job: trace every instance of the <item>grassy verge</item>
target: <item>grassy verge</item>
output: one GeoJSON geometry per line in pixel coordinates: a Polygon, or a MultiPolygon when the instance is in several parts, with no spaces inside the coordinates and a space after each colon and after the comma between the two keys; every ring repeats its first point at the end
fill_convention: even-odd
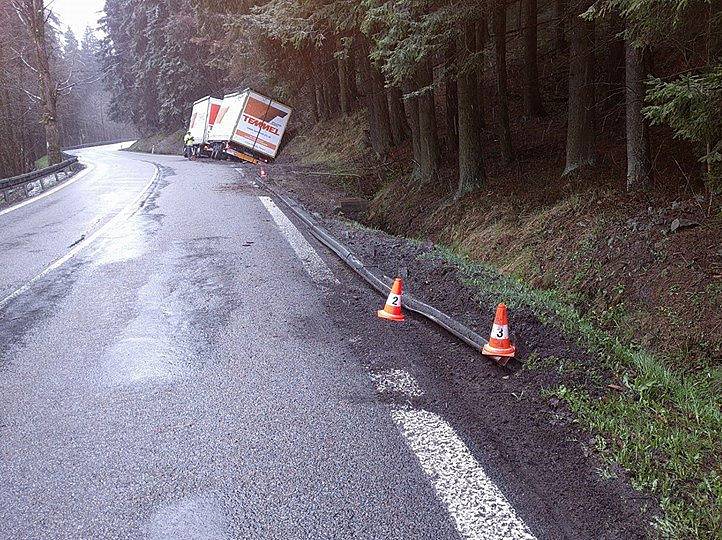
{"type": "MultiPolygon", "coordinates": [[[[476,263],[450,250],[442,252],[467,274],[466,284],[478,290],[483,297],[504,298],[511,307],[530,309],[541,321],[571,336],[598,360],[597,366],[580,366],[566,361],[567,369],[583,370],[586,385],[562,385],[544,390],[566,402],[582,426],[596,433],[597,449],[604,460],[620,465],[629,472],[635,488],[649,492],[659,498],[663,513],[654,524],[661,537],[683,539],[721,538],[722,528],[722,426],[721,404],[722,374],[720,370],[679,371],[669,368],[665,360],[630,342],[623,342],[600,329],[594,320],[582,315],[557,291],[535,289],[514,278],[503,275],[489,266],[476,263]],[[621,392],[609,390],[602,381],[608,380],[609,373],[618,379],[621,392]]],[[[526,363],[529,369],[548,369],[536,354],[526,363]]],[[[564,364],[565,359],[553,359],[564,364]]]]}
{"type": "Polygon", "coordinates": [[[39,170],[45,168],[49,166],[49,159],[48,155],[45,155],[35,161],[35,170],[39,170]]]}

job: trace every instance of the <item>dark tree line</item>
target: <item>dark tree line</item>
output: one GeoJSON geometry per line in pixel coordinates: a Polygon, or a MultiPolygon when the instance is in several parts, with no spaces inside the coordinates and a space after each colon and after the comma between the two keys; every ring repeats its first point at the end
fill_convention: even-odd
{"type": "Polygon", "coordinates": [[[105,141],[133,135],[134,131],[129,125],[113,122],[108,117],[109,96],[102,81],[103,75],[99,59],[101,43],[92,30],[87,30],[80,40],[69,30],[63,32],[51,8],[52,4],[38,0],[13,0],[0,5],[0,35],[2,39],[0,50],[0,135],[5,143],[0,148],[0,177],[12,176],[32,169],[36,160],[46,155],[50,164],[61,160],[60,148],[98,141],[105,141]]]}
{"type": "Polygon", "coordinates": [[[201,96],[251,85],[288,102],[312,121],[320,122],[366,108],[371,145],[380,156],[407,142],[413,151],[414,177],[420,184],[437,182],[442,164],[458,162],[457,198],[480,187],[487,177],[490,133],[505,163],[516,160],[520,122],[545,116],[555,107],[543,82],[561,78],[567,82],[557,85],[566,95],[566,149],[560,176],[578,181],[605,156],[598,143],[601,127],[600,108],[612,102],[624,108],[628,190],[648,190],[652,182],[652,154],[657,146],[649,127],[661,123],[672,135],[690,141],[712,182],[722,158],[720,36],[722,21],[719,3],[700,1],[662,3],[652,0],[489,0],[478,2],[411,0],[209,0],[170,2],[166,0],[108,0],[104,59],[113,100],[113,119],[131,119],[142,131],[182,126],[192,102],[201,96]],[[516,87],[521,91],[521,107],[515,106],[516,87]]]}

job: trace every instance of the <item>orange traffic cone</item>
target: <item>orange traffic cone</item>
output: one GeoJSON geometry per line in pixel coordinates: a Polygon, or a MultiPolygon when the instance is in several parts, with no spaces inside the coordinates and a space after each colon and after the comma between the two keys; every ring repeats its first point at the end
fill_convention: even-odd
{"type": "Polygon", "coordinates": [[[384,308],[376,312],[378,316],[385,319],[395,321],[404,321],[404,316],[401,309],[401,300],[402,296],[403,282],[401,278],[396,278],[394,282],[384,308]]]}
{"type": "Polygon", "coordinates": [[[514,357],[516,350],[515,346],[510,342],[509,334],[507,308],[504,303],[500,303],[497,308],[495,317],[489,341],[482,349],[482,354],[493,357],[498,361],[504,358],[503,364],[505,365],[509,358],[514,357]]]}

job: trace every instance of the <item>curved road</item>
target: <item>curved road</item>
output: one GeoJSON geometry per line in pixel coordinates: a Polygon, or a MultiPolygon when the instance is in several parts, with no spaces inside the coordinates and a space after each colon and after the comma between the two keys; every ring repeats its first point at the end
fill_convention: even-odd
{"type": "Polygon", "coordinates": [[[69,248],[98,229],[136,198],[147,185],[155,172],[155,165],[136,158],[127,157],[116,150],[119,144],[73,151],[87,167],[57,191],[48,196],[29,201],[21,207],[0,210],[0,251],[3,255],[3,264],[0,268],[0,299],[4,298],[39,273],[52,262],[66,254],[69,248]]]}
{"type": "MultiPolygon", "coordinates": [[[[594,523],[613,524],[624,510],[594,507],[602,492],[583,497],[584,513],[562,483],[547,482],[551,493],[533,487],[533,465],[516,459],[495,439],[493,421],[458,403],[452,393],[423,373],[429,363],[448,365],[471,353],[425,323],[411,319],[402,327],[379,320],[373,312],[382,302],[305,234],[253,181],[254,169],[96,148],[77,152],[90,167],[85,175],[55,193],[0,216],[0,255],[0,438],[0,538],[144,538],[157,539],[296,538],[443,539],[621,538],[612,525],[601,534],[594,523]],[[417,378],[406,360],[418,356],[417,378]]],[[[566,464],[555,464],[550,476],[568,480],[566,464]]]]}

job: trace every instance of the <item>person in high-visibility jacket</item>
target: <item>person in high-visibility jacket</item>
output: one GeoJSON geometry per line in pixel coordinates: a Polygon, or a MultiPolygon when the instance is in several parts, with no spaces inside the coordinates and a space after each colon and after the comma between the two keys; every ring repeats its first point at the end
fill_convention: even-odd
{"type": "Polygon", "coordinates": [[[188,131],[184,137],[185,148],[184,149],[184,155],[186,158],[193,159],[193,154],[194,138],[189,130],[188,131]]]}

